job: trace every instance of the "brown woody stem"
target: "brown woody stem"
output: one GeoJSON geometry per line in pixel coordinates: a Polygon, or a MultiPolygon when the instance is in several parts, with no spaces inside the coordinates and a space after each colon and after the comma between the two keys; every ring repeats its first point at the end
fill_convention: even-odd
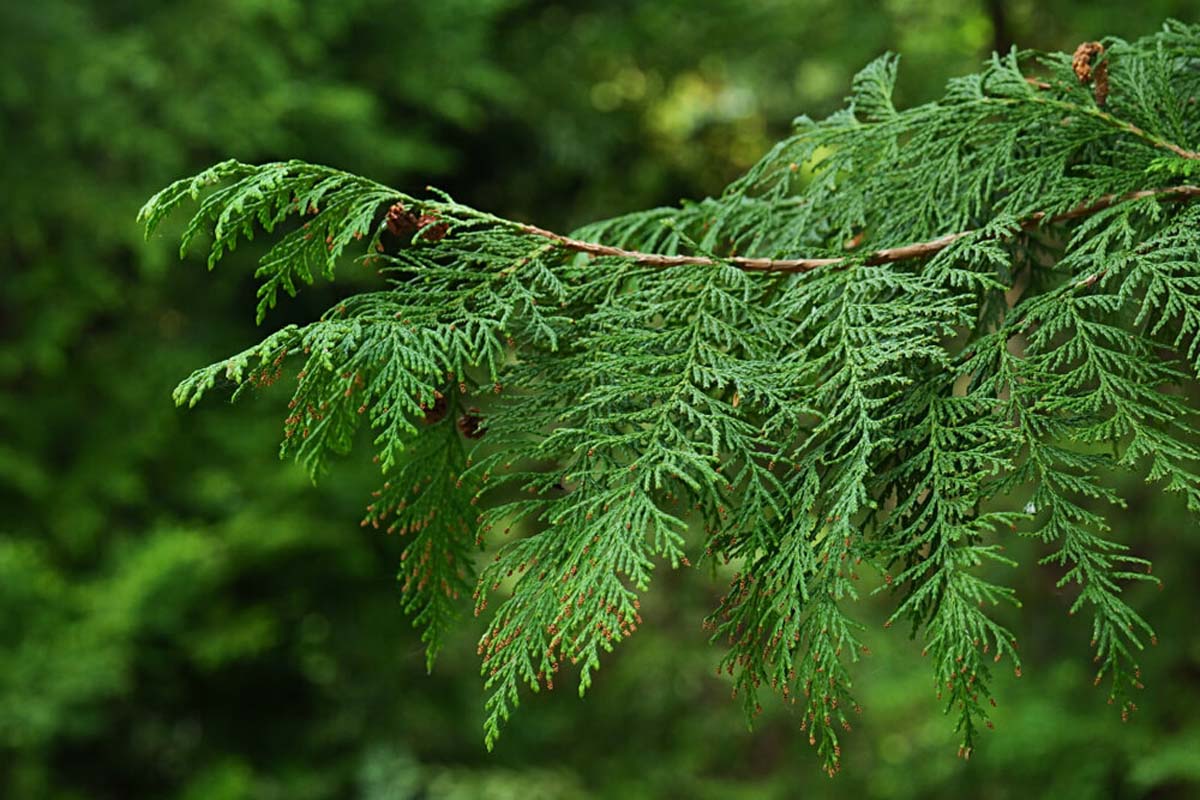
{"type": "MultiPolygon", "coordinates": [[[[564,249],[596,256],[624,258],[639,264],[662,267],[727,263],[744,270],[778,272],[806,272],[822,267],[831,267],[856,262],[868,265],[878,265],[906,260],[931,257],[959,239],[974,233],[976,229],[947,234],[927,241],[877,250],[860,259],[840,257],[778,259],[737,257],[717,260],[706,256],[659,254],[626,249],[576,239],[528,224],[522,224],[517,227],[524,233],[548,239],[564,249]]],[[[1036,213],[1020,221],[1021,230],[1031,230],[1043,224],[1052,224],[1088,216],[1118,204],[1155,196],[1165,201],[1184,201],[1200,196],[1200,186],[1179,185],[1165,188],[1141,190],[1119,195],[1105,195],[1095,201],[1049,217],[1043,212],[1036,213]]]]}

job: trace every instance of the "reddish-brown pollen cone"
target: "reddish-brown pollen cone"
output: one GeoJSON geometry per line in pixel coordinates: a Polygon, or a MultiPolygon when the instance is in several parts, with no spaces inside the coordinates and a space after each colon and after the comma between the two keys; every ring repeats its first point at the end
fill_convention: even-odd
{"type": "Polygon", "coordinates": [[[418,229],[422,229],[421,237],[428,241],[438,241],[445,237],[449,228],[448,223],[439,221],[440,217],[430,214],[421,214],[416,223],[418,229]]]}
{"type": "Polygon", "coordinates": [[[388,209],[385,221],[389,232],[398,237],[409,237],[419,227],[416,215],[409,211],[402,202],[396,202],[388,209]]]}

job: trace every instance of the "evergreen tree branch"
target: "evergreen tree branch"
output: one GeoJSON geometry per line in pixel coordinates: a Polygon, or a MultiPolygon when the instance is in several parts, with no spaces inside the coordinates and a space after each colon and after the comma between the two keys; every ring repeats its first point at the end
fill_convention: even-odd
{"type": "MultiPolygon", "coordinates": [[[[595,256],[615,257],[643,265],[656,267],[697,266],[713,266],[719,263],[727,263],[747,271],[802,273],[822,267],[835,267],[855,263],[871,266],[932,257],[959,240],[977,233],[979,229],[970,229],[907,245],[876,250],[863,257],[794,258],[784,259],[733,257],[723,259],[700,255],[680,255],[646,252],[586,241],[561,234],[530,224],[517,224],[518,229],[527,234],[544,238],[567,250],[595,256]]],[[[1186,202],[1200,195],[1200,186],[1183,184],[1163,188],[1139,190],[1121,194],[1109,194],[1061,213],[1048,216],[1042,211],[1018,221],[1017,228],[1028,231],[1049,224],[1056,224],[1089,216],[1122,203],[1154,197],[1164,201],[1186,202]]],[[[1200,157],[1192,153],[1189,158],[1200,157]]]]}
{"type": "MultiPolygon", "coordinates": [[[[1120,118],[1097,107],[1091,107],[1039,95],[1033,95],[1025,99],[1029,102],[1044,104],[1055,107],[1069,114],[1085,114],[1096,118],[1112,128],[1139,138],[1155,147],[1171,152],[1183,159],[1194,160],[1200,159],[1200,153],[1186,149],[1173,142],[1149,132],[1132,122],[1120,118]]],[[[1049,90],[1053,88],[1051,84],[1029,79],[1030,85],[1042,90],[1049,90]]]]}
{"type": "Polygon", "coordinates": [[[1114,534],[1102,507],[1123,502],[1106,477],[1117,471],[1156,482],[1200,514],[1200,435],[1191,398],[1200,368],[1200,214],[1197,153],[1200,119],[1190,99],[1200,93],[1200,27],[1171,23],[1138,42],[1087,43],[1074,54],[1010,53],[951,83],[940,100],[904,110],[892,103],[898,58],[882,56],[857,75],[845,109],[820,122],[799,118],[792,133],[717,197],[625,215],[564,234],[479,211],[438,193],[424,200],[339,170],[294,161],[256,166],[230,161],[164,189],[142,211],[148,230],[189,197],[201,204],[182,239],[211,235],[210,266],[259,231],[286,226],[260,263],[260,315],[356,250],[389,281],[385,289],[347,298],[312,324],[285,327],[243,353],[198,371],[176,390],[177,403],[192,404],[219,382],[263,389],[300,361],[281,448],[317,475],[369,425],[376,461],[387,475],[365,522],[406,536],[401,591],[433,658],[471,583],[477,615],[501,594],[479,649],[488,690],[486,740],[490,747],[526,690],[553,689],[563,664],[575,664],[582,693],[607,653],[641,626],[640,598],[656,568],[686,566],[692,546],[739,572],[707,624],[729,648],[721,664],[752,718],[765,686],[793,702],[826,770],[834,773],[855,711],[851,666],[865,651],[851,609],[862,573],[873,567],[902,596],[895,613],[924,642],[946,710],[957,715],[963,757],[989,722],[993,665],[1007,655],[1019,671],[1013,634],[984,607],[1021,601],[995,574],[1013,565],[1001,550],[1008,530],[1036,538],[1050,550],[1037,562],[1062,569],[1060,586],[1078,585],[1073,611],[1090,609],[1097,671],[1127,715],[1140,680],[1136,656],[1154,634],[1124,589],[1153,580],[1146,560],[1114,534]],[[476,567],[476,551],[494,529],[510,535],[489,566],[476,567]],[[1038,58],[1045,78],[1028,79],[1018,61],[1038,58]]]}

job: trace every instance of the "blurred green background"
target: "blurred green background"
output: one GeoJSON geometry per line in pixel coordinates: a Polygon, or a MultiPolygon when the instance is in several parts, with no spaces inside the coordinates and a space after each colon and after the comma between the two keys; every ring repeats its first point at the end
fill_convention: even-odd
{"type": "MultiPolygon", "coordinates": [[[[1171,17],[1195,21],[1198,3],[920,0],[577,0],[302,1],[297,0],[9,0],[0,3],[0,681],[0,798],[332,799],[337,798],[709,798],[1200,797],[1200,539],[1180,506],[1137,484],[1123,487],[1130,507],[1115,527],[1138,553],[1154,559],[1165,589],[1137,592],[1136,604],[1158,628],[1160,645],[1145,654],[1141,711],[1125,724],[1091,684],[1087,621],[1068,619],[1054,568],[1026,567],[1014,577],[1028,605],[1011,620],[1024,647],[1025,677],[1000,681],[997,730],[963,763],[916,644],[879,628],[883,606],[863,604],[873,653],[856,670],[865,716],[846,741],[844,771],[833,781],[821,774],[793,715],[773,704],[748,732],[699,623],[723,587],[700,573],[663,573],[643,603],[648,625],[607,662],[585,701],[568,690],[528,700],[492,755],[482,749],[482,693],[474,647],[483,625],[469,615],[429,677],[418,638],[398,608],[398,543],[356,524],[374,481],[366,450],[314,489],[298,467],[274,458],[286,390],[232,407],[212,399],[190,414],[173,409],[169,390],[192,369],[256,342],[252,247],[207,275],[197,257],[177,263],[172,229],[144,243],[134,213],[154,189],[219,159],[311,158],[411,189],[433,182],[468,203],[562,229],[597,217],[716,192],[780,137],[796,114],[823,115],[838,106],[856,69],[887,48],[903,53],[899,94],[905,104],[929,99],[999,46],[1063,49],[1107,33],[1134,38],[1171,17]]],[[[266,328],[306,318],[372,281],[361,269],[305,294],[268,318],[266,328]]],[[[1015,541],[1010,544],[1030,564],[1037,554],[1015,541]]]]}

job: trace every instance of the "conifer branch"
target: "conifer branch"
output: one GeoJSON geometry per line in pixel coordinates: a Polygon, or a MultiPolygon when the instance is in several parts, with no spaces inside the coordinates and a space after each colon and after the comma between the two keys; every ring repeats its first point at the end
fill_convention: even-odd
{"type": "Polygon", "coordinates": [[[901,599],[891,620],[908,622],[932,658],[937,691],[956,718],[965,757],[988,726],[995,665],[1006,657],[1020,675],[1014,636],[986,610],[1021,600],[995,574],[1013,565],[997,541],[1012,531],[1048,546],[1039,563],[1062,569],[1059,585],[1079,587],[1071,610],[1091,613],[1097,675],[1127,715],[1130,690],[1141,688],[1136,656],[1155,635],[1123,591],[1133,582],[1154,582],[1148,563],[1111,533],[1103,505],[1123,502],[1105,481],[1115,471],[1157,482],[1200,515],[1200,435],[1191,403],[1200,366],[1200,214],[1197,154],[1175,143],[1199,141],[1200,27],[1171,23],[1153,37],[1039,56],[1046,79],[1025,77],[1015,51],[950,84],[938,102],[898,110],[891,99],[898,59],[882,56],[856,75],[846,108],[824,120],[797,119],[794,132],[717,197],[628,215],[563,234],[478,211],[445,196],[422,201],[360,176],[297,161],[260,165],[228,161],[164,189],[142,209],[148,230],[188,198],[201,203],[182,239],[211,235],[210,266],[249,237],[301,219],[259,260],[260,313],[336,267],[351,248],[384,271],[388,288],[346,298],[314,323],[283,328],[242,353],[197,371],[176,390],[177,403],[193,404],[220,381],[259,390],[280,378],[286,361],[300,361],[281,450],[318,474],[369,425],[384,480],[365,522],[405,536],[401,591],[433,657],[471,585],[477,615],[503,593],[479,648],[488,692],[486,740],[490,747],[527,689],[553,689],[563,664],[577,664],[579,691],[587,690],[603,655],[641,626],[640,599],[658,565],[686,566],[691,548],[741,568],[707,625],[729,647],[721,663],[751,717],[766,686],[798,706],[802,729],[832,774],[855,711],[851,666],[865,653],[851,609],[863,572],[872,567],[901,599]],[[494,527],[510,534],[487,567],[475,569],[476,553],[494,527]],[[1033,243],[1019,233],[1074,222],[1033,243]],[[1014,300],[1015,274],[1034,273],[1014,300]]]}
{"type": "MultiPolygon", "coordinates": [[[[932,257],[960,239],[978,233],[980,229],[972,229],[940,236],[934,239],[896,247],[880,249],[860,258],[839,257],[775,259],[739,257],[718,260],[708,256],[664,254],[638,251],[577,239],[530,224],[518,224],[517,228],[524,233],[550,240],[564,249],[595,256],[621,258],[641,265],[667,268],[678,266],[709,266],[726,263],[744,270],[787,273],[806,272],[822,267],[833,267],[857,263],[870,266],[932,257]]],[[[1118,204],[1153,197],[1168,201],[1187,201],[1200,195],[1200,186],[1186,184],[1154,189],[1138,190],[1118,195],[1110,194],[1049,217],[1043,212],[1036,213],[1020,221],[1017,226],[1023,230],[1031,230],[1046,224],[1055,224],[1089,216],[1118,204]]]]}
{"type": "MultiPolygon", "coordinates": [[[[1153,146],[1173,153],[1183,159],[1192,160],[1200,159],[1200,153],[1189,150],[1160,136],[1154,135],[1135,123],[1120,118],[1097,107],[1085,106],[1057,99],[1034,95],[1029,101],[1055,107],[1067,112],[1088,115],[1119,131],[1126,133],[1143,140],[1153,146]]],[[[1041,84],[1030,84],[1036,86],[1042,88],[1041,84]]]]}

